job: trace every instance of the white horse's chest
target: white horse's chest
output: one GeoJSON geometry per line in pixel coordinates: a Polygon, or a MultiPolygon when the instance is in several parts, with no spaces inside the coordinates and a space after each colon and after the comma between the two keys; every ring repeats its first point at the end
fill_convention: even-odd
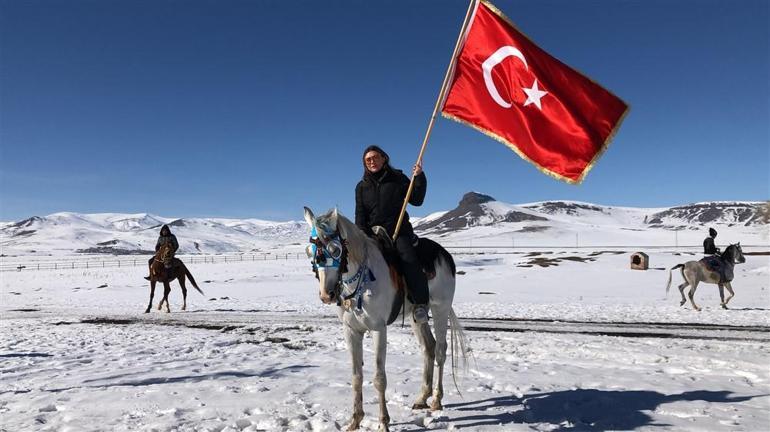
{"type": "Polygon", "coordinates": [[[382,331],[386,326],[386,321],[379,317],[374,317],[367,314],[365,308],[359,311],[355,310],[347,310],[343,308],[340,308],[339,316],[344,324],[358,331],[382,331]]]}

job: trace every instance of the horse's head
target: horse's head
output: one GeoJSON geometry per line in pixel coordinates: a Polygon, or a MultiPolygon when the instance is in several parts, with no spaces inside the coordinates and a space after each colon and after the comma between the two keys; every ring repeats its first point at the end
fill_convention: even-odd
{"type": "Polygon", "coordinates": [[[746,260],[741,248],[740,243],[735,244],[730,244],[722,255],[723,257],[727,257],[733,261],[731,262],[738,264],[745,263],[746,260]]]}
{"type": "Polygon", "coordinates": [[[344,241],[341,236],[337,225],[338,219],[338,214],[336,209],[316,218],[311,210],[305,206],[304,216],[311,229],[309,244],[306,249],[308,256],[311,260],[316,277],[320,282],[319,293],[320,299],[327,304],[339,300],[341,274],[346,272],[347,262],[347,252],[344,241]]]}

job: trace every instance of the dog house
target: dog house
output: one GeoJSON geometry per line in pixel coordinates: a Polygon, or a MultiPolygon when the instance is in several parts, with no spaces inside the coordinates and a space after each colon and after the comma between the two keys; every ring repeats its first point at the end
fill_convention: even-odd
{"type": "Polygon", "coordinates": [[[631,255],[631,260],[630,265],[631,269],[642,270],[647,270],[649,267],[649,259],[648,255],[642,252],[636,252],[631,255]]]}

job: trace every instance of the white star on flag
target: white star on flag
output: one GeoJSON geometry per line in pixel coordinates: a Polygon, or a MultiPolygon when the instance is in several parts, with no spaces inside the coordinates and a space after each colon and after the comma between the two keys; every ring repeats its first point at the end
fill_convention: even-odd
{"type": "Polygon", "coordinates": [[[539,89],[537,80],[535,80],[532,88],[521,88],[526,93],[528,97],[524,104],[524,106],[531,104],[535,104],[538,108],[538,109],[542,110],[540,99],[549,93],[539,89]]]}

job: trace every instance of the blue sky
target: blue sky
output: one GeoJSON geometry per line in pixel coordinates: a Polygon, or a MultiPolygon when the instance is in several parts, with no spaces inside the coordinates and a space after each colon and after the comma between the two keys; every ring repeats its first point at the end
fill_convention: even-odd
{"type": "MultiPolygon", "coordinates": [[[[346,215],[354,212],[354,186],[362,174],[361,151],[371,143],[387,149],[395,166],[406,170],[414,163],[468,2],[462,1],[202,1],[0,0],[0,220],[13,220],[56,212],[148,212],[165,216],[255,217],[278,220],[301,219],[303,204],[322,211],[337,204],[346,215]]],[[[766,0],[717,1],[603,0],[499,0],[494,3],[543,49],[595,80],[630,104],[631,110],[612,145],[581,185],[568,185],[544,175],[502,145],[469,128],[442,118],[438,120],[424,157],[429,189],[424,206],[410,209],[412,216],[453,208],[466,191],[478,191],[510,203],[560,199],[587,201],[599,204],[656,207],[711,200],[765,200],[770,198],[770,117],[768,4],[766,0]]]]}

